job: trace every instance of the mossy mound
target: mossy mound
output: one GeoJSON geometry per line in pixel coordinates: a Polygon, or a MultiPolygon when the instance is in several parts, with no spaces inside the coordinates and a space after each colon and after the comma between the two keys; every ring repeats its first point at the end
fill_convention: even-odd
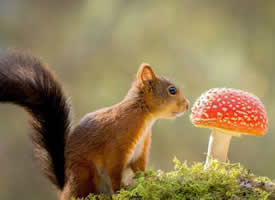
{"type": "MultiPolygon", "coordinates": [[[[135,182],[132,186],[125,187],[117,194],[113,195],[113,200],[260,200],[275,199],[272,193],[265,190],[264,188],[258,187],[259,185],[263,186],[266,181],[271,183],[269,179],[265,177],[258,177],[251,173],[249,170],[245,169],[239,164],[222,163],[217,161],[212,161],[207,170],[203,170],[203,163],[195,163],[189,168],[186,163],[182,163],[176,159],[174,159],[175,165],[175,170],[167,173],[160,171],[149,170],[144,173],[137,173],[135,177],[135,182]]],[[[90,194],[87,200],[108,199],[103,195],[95,196],[90,194]]]]}

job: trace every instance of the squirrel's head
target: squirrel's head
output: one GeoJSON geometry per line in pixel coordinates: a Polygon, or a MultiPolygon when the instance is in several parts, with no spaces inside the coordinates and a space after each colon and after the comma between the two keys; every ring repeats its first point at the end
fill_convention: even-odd
{"type": "Polygon", "coordinates": [[[170,118],[182,115],[189,107],[189,103],[187,99],[183,95],[180,89],[168,80],[165,78],[157,76],[153,71],[150,65],[146,64],[142,64],[139,69],[137,73],[135,84],[137,86],[139,95],[142,99],[142,100],[145,105],[147,110],[156,118],[170,118]]]}

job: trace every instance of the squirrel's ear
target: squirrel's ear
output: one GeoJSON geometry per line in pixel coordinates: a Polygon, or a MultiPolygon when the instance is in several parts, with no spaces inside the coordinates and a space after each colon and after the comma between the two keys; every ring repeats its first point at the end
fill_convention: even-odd
{"type": "Polygon", "coordinates": [[[157,78],[156,77],[156,76],[151,67],[149,64],[144,64],[146,63],[142,64],[141,65],[138,71],[137,76],[137,80],[141,81],[142,83],[146,83],[147,81],[151,81],[157,78]]]}

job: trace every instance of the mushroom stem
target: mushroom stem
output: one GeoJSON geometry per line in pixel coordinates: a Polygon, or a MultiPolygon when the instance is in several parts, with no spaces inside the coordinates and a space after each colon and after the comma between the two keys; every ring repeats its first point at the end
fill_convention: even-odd
{"type": "Polygon", "coordinates": [[[231,139],[232,136],[230,135],[224,134],[218,130],[216,129],[212,129],[212,132],[209,140],[207,157],[205,165],[205,168],[207,168],[209,164],[209,159],[211,159],[212,158],[222,162],[226,162],[227,156],[228,151],[231,139]]]}

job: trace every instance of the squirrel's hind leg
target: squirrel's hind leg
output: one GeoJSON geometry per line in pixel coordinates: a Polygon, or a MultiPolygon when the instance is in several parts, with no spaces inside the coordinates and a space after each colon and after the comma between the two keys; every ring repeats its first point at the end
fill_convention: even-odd
{"type": "Polygon", "coordinates": [[[105,168],[101,167],[98,167],[97,169],[97,173],[95,179],[97,179],[96,182],[97,182],[96,186],[97,190],[97,193],[111,194],[109,195],[113,194],[112,183],[110,177],[107,172],[105,168]]]}
{"type": "Polygon", "coordinates": [[[96,193],[96,189],[94,181],[94,173],[90,168],[81,166],[79,165],[71,171],[70,176],[69,174],[68,180],[61,194],[61,200],[71,200],[72,197],[79,198],[83,198],[87,197],[90,193],[96,193]]]}
{"type": "Polygon", "coordinates": [[[112,195],[114,192],[112,188],[112,184],[111,179],[107,172],[105,168],[101,167],[97,167],[97,174],[95,176],[96,187],[97,193],[102,193],[108,195],[109,198],[107,199],[111,200],[112,199],[112,195]]]}

